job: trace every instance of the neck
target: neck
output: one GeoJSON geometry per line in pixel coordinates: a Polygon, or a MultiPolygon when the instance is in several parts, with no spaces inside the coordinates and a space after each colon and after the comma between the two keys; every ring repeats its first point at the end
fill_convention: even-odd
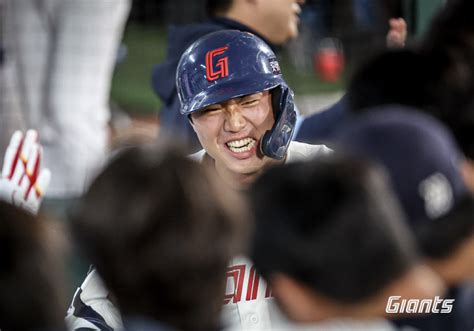
{"type": "Polygon", "coordinates": [[[219,177],[226,185],[232,189],[241,191],[248,189],[253,182],[270,166],[285,162],[285,160],[282,161],[272,160],[266,164],[266,166],[261,168],[257,171],[246,173],[237,173],[229,169],[224,165],[218,163],[207,154],[206,153],[203,163],[208,167],[212,169],[217,173],[219,177]]]}
{"type": "Polygon", "coordinates": [[[431,268],[436,271],[448,286],[454,286],[462,282],[472,279],[474,274],[474,268],[473,264],[474,258],[474,235],[462,241],[464,242],[451,254],[445,258],[437,259],[431,259],[428,263],[431,268]]]}
{"type": "Polygon", "coordinates": [[[387,304],[389,296],[398,295],[403,298],[418,299],[432,299],[435,295],[443,296],[446,290],[443,283],[439,277],[424,265],[419,265],[411,269],[397,279],[393,281],[375,295],[354,305],[338,305],[335,316],[339,316],[363,319],[378,316],[391,316],[386,313],[387,304]]]}
{"type": "Polygon", "coordinates": [[[249,186],[258,178],[264,169],[260,169],[259,171],[248,173],[243,174],[237,173],[231,171],[225,167],[218,165],[220,164],[215,164],[215,169],[218,175],[223,182],[231,188],[237,190],[245,190],[249,188],[249,186]]]}

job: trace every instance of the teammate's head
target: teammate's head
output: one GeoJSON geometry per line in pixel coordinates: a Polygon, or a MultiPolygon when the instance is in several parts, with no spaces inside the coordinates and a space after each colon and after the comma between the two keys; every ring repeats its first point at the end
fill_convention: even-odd
{"type": "Polygon", "coordinates": [[[58,253],[62,250],[59,229],[53,230],[53,225],[46,219],[39,219],[5,202],[0,201],[0,324],[2,330],[13,330],[24,331],[44,329],[54,329],[62,326],[65,306],[63,270],[60,264],[61,258],[58,253]]]}
{"type": "Polygon", "coordinates": [[[354,74],[349,83],[347,95],[349,109],[355,113],[360,113],[375,109],[373,107],[391,104],[398,104],[421,108],[429,107],[427,97],[427,90],[432,87],[430,83],[434,78],[434,69],[428,62],[430,59],[412,50],[405,49],[401,50],[393,50],[384,52],[373,57],[357,69],[354,74]]]}
{"type": "Polygon", "coordinates": [[[199,164],[181,156],[177,151],[166,151],[149,148],[132,148],[117,157],[94,182],[84,198],[73,220],[73,227],[82,247],[117,300],[119,308],[125,317],[142,316],[160,321],[181,330],[209,330],[217,328],[224,292],[225,273],[228,261],[241,247],[246,224],[245,209],[240,200],[230,192],[218,186],[199,164]]]}
{"type": "Polygon", "coordinates": [[[319,159],[304,163],[295,163],[271,169],[255,182],[251,199],[256,215],[256,230],[251,252],[257,269],[270,283],[273,293],[287,313],[294,319],[305,322],[336,316],[366,317],[383,314],[388,292],[396,293],[400,290],[413,297],[433,294],[431,291],[424,293],[419,284],[438,287],[438,278],[424,268],[415,268],[416,257],[413,240],[405,225],[398,205],[387,185],[384,176],[380,170],[360,159],[336,156],[324,159],[319,159]],[[406,288],[401,285],[412,284],[406,288]]]}
{"type": "Polygon", "coordinates": [[[474,159],[474,95],[474,44],[470,51],[459,46],[446,44],[442,47],[432,47],[428,49],[415,51],[411,50],[403,50],[386,52],[373,58],[355,72],[348,87],[348,97],[349,109],[355,113],[377,110],[377,106],[396,104],[415,107],[435,116],[450,128],[462,150],[469,158],[474,159]]]}
{"type": "Polygon", "coordinates": [[[222,173],[227,172],[240,176],[258,172],[273,159],[280,160],[284,158],[293,133],[296,119],[292,92],[283,79],[274,53],[262,40],[252,34],[235,30],[225,30],[209,34],[196,41],[184,52],[178,65],[176,80],[178,93],[181,103],[181,113],[189,116],[194,129],[203,147],[215,162],[216,169],[222,173]]]}
{"type": "MultiPolygon", "coordinates": [[[[341,129],[340,145],[355,154],[369,157],[381,163],[388,171],[395,191],[407,216],[408,221],[414,233],[421,252],[428,260],[443,261],[454,261],[462,250],[469,254],[460,254],[474,261],[474,222],[472,216],[474,212],[474,200],[468,191],[461,174],[461,165],[464,158],[447,129],[434,118],[413,109],[391,106],[385,106],[360,116],[341,129]],[[471,243],[467,249],[463,248],[466,243],[471,243]]],[[[450,271],[449,282],[457,282],[467,277],[474,277],[474,265],[466,259],[462,269],[450,271]]]]}
{"type": "Polygon", "coordinates": [[[252,1],[244,0],[207,0],[207,11],[210,16],[223,16],[232,19],[248,26],[270,42],[277,45],[281,45],[298,36],[298,31],[299,15],[301,11],[300,7],[306,0],[256,0],[252,1]]]}

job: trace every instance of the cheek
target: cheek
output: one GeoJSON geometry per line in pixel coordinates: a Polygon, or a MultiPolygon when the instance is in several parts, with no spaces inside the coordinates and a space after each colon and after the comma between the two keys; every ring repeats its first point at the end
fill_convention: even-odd
{"type": "Polygon", "coordinates": [[[263,131],[266,130],[270,129],[273,125],[274,121],[274,118],[272,110],[268,107],[266,107],[262,108],[254,109],[248,116],[248,118],[252,118],[252,122],[254,126],[263,131]]]}
{"type": "Polygon", "coordinates": [[[208,117],[202,117],[198,119],[194,119],[194,129],[200,140],[202,144],[204,144],[211,139],[217,136],[219,132],[219,120],[215,117],[210,116],[208,117]]]}
{"type": "Polygon", "coordinates": [[[263,11],[262,21],[270,27],[274,32],[279,31],[281,32],[285,30],[288,20],[291,15],[291,5],[288,5],[287,1],[276,0],[270,0],[263,11]]]}
{"type": "Polygon", "coordinates": [[[275,16],[278,17],[279,21],[279,25],[280,25],[282,30],[290,24],[293,20],[293,13],[292,2],[284,1],[278,6],[274,6],[276,7],[275,11],[275,16]]]}

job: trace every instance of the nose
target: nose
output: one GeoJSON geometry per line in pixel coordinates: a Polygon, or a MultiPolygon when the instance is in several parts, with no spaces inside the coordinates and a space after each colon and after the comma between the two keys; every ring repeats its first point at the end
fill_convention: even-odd
{"type": "Polygon", "coordinates": [[[226,108],[225,112],[226,116],[225,117],[224,130],[230,132],[238,132],[244,128],[246,124],[246,120],[241,111],[237,105],[230,105],[226,108]]]}

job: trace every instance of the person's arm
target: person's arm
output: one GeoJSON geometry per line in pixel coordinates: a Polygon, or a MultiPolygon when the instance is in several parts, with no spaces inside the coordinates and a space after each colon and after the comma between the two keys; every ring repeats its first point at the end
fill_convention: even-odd
{"type": "Polygon", "coordinates": [[[34,214],[38,212],[44,193],[48,187],[51,175],[50,170],[41,168],[42,149],[39,143],[39,138],[38,133],[34,130],[28,130],[25,136],[18,130],[12,136],[9,145],[6,150],[2,170],[0,177],[0,199],[1,199],[34,214]]]}

